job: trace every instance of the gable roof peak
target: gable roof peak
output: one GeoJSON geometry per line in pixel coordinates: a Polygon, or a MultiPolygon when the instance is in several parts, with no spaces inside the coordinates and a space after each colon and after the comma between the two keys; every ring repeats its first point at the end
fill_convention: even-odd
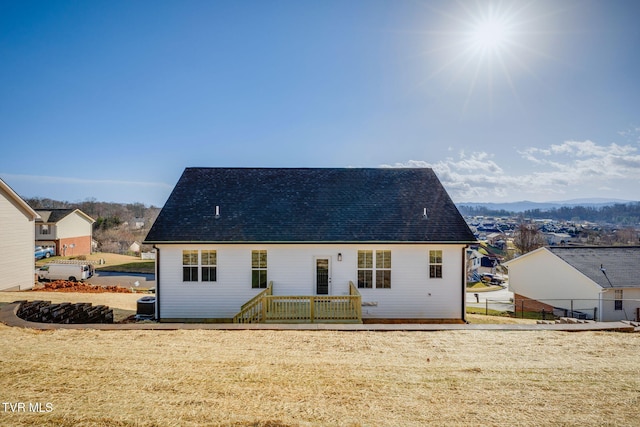
{"type": "Polygon", "coordinates": [[[186,168],[146,238],[149,243],[198,241],[215,242],[308,242],[413,241],[470,242],[476,240],[432,170],[428,168],[186,168]],[[424,220],[425,206],[428,213],[428,220],[424,220]]]}

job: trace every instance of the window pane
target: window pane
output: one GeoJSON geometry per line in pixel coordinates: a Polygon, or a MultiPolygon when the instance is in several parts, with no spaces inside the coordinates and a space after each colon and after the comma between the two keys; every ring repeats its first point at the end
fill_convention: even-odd
{"type": "Polygon", "coordinates": [[[370,270],[358,270],[358,288],[372,288],[372,271],[370,270]]]}
{"type": "Polygon", "coordinates": [[[183,265],[197,265],[198,263],[198,251],[196,250],[184,250],[183,253],[183,265]]]}
{"type": "Polygon", "coordinates": [[[433,250],[429,252],[430,260],[428,261],[432,264],[441,264],[442,262],[442,251],[440,250],[433,250]]]}
{"type": "Polygon", "coordinates": [[[198,268],[196,267],[183,267],[183,281],[187,282],[190,281],[198,281],[198,268]]]}
{"type": "Polygon", "coordinates": [[[376,251],[376,268],[383,268],[387,269],[391,268],[391,251],[376,251]]]}
{"type": "Polygon", "coordinates": [[[376,288],[391,288],[391,271],[389,270],[377,270],[376,273],[376,288]]]}
{"type": "Polygon", "coordinates": [[[252,251],[252,268],[267,268],[267,251],[265,250],[256,250],[252,251]]]}
{"type": "Polygon", "coordinates": [[[430,278],[442,278],[442,266],[440,265],[430,265],[430,278]]]}
{"type": "Polygon", "coordinates": [[[267,286],[267,271],[265,270],[253,270],[252,273],[252,288],[266,288],[267,286]]]}
{"type": "Polygon", "coordinates": [[[202,259],[202,265],[216,265],[217,263],[217,254],[215,250],[203,250],[201,255],[202,259]]]}
{"type": "Polygon", "coordinates": [[[202,267],[202,281],[206,281],[213,282],[217,281],[217,268],[215,267],[202,267]]]}
{"type": "Polygon", "coordinates": [[[367,250],[363,250],[365,251],[358,251],[358,268],[373,268],[373,251],[367,250]]]}
{"type": "Polygon", "coordinates": [[[614,303],[614,309],[617,310],[622,310],[623,308],[623,290],[615,290],[614,293],[615,300],[614,303]]]}

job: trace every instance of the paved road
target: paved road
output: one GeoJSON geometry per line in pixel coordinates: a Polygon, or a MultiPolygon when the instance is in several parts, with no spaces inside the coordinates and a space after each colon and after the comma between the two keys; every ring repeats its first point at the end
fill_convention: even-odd
{"type": "Polygon", "coordinates": [[[155,288],[156,284],[154,274],[144,274],[124,273],[108,272],[96,271],[95,275],[85,282],[95,285],[110,286],[116,286],[116,285],[129,288],[136,288],[135,283],[139,283],[138,289],[146,289],[155,288]]]}

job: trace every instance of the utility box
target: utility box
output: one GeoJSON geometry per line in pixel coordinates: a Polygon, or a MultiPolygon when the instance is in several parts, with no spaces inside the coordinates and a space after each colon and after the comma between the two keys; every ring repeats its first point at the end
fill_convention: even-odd
{"type": "Polygon", "coordinates": [[[138,318],[151,319],[155,317],[155,310],[156,296],[146,296],[137,300],[137,312],[136,317],[138,318]]]}

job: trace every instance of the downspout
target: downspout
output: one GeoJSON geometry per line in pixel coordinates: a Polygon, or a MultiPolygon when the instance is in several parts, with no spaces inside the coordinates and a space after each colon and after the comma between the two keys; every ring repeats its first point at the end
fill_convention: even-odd
{"type": "Polygon", "coordinates": [[[161,318],[160,313],[160,270],[159,266],[160,262],[160,249],[155,245],[152,247],[156,250],[155,269],[155,275],[156,283],[155,290],[156,302],[155,306],[156,310],[156,319],[159,323],[161,318]]]}
{"type": "Polygon", "coordinates": [[[605,293],[606,293],[611,289],[607,289],[603,288],[598,292],[598,319],[593,320],[603,322],[604,320],[604,301],[605,293]]]}
{"type": "Polygon", "coordinates": [[[466,276],[467,272],[466,265],[466,252],[469,245],[465,245],[462,249],[462,288],[462,320],[464,323],[468,323],[466,317],[466,276]]]}

